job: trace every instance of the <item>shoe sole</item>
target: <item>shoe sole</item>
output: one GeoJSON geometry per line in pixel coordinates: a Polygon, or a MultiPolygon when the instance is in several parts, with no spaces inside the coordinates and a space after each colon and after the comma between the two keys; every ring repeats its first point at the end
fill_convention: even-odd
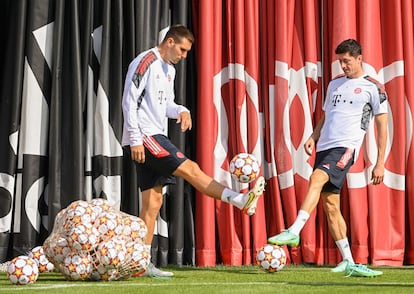
{"type": "Polygon", "coordinates": [[[284,241],[272,240],[272,238],[267,239],[268,243],[275,245],[282,246],[286,245],[292,247],[297,247],[299,245],[300,241],[300,239],[295,242],[291,242],[290,240],[284,241]]]}
{"type": "Polygon", "coordinates": [[[368,275],[356,273],[352,273],[347,275],[348,276],[357,277],[361,277],[372,278],[382,275],[382,273],[380,274],[372,274],[368,275]]]}
{"type": "Polygon", "coordinates": [[[371,273],[365,273],[361,271],[350,269],[348,269],[344,272],[346,272],[346,276],[361,277],[373,278],[379,276],[383,274],[383,272],[379,271],[369,272],[371,273]]]}
{"type": "Polygon", "coordinates": [[[269,243],[274,245],[283,246],[297,247],[298,247],[299,243],[300,242],[293,242],[295,243],[291,242],[277,241],[272,241],[268,240],[269,243]]]}
{"type": "Polygon", "coordinates": [[[245,205],[245,206],[242,210],[244,214],[246,214],[250,216],[254,215],[256,211],[257,202],[260,196],[263,194],[266,182],[263,176],[262,176],[258,178],[254,187],[249,193],[249,198],[245,205]]]}

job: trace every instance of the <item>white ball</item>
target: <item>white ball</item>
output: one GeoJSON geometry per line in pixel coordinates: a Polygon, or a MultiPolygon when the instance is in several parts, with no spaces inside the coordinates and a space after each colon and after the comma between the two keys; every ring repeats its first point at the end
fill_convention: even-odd
{"type": "Polygon", "coordinates": [[[252,154],[246,153],[240,153],[233,157],[233,158],[230,162],[230,172],[233,178],[237,181],[241,183],[250,183],[256,179],[260,171],[260,167],[258,162],[256,158],[252,154]]]}
{"type": "Polygon", "coordinates": [[[266,244],[257,252],[256,259],[256,263],[259,268],[265,271],[270,273],[275,272],[282,270],[285,265],[287,260],[285,252],[283,248],[277,245],[266,244]]]}
{"type": "Polygon", "coordinates": [[[62,268],[63,273],[67,279],[72,280],[83,280],[88,279],[91,273],[93,268],[92,259],[90,255],[86,253],[82,253],[70,252],[65,258],[63,263],[62,268]]]}
{"type": "Polygon", "coordinates": [[[116,236],[108,240],[103,241],[99,244],[96,251],[96,255],[99,263],[105,266],[112,266],[116,267],[124,262],[127,254],[125,241],[120,236],[116,236]]]}
{"type": "Polygon", "coordinates": [[[39,273],[48,272],[53,271],[54,267],[53,263],[49,261],[44,252],[43,247],[44,246],[36,246],[28,253],[28,257],[33,258],[36,262],[38,266],[39,273]]]}
{"type": "Polygon", "coordinates": [[[8,265],[7,270],[7,277],[13,284],[20,285],[33,284],[37,279],[39,274],[37,265],[35,260],[27,256],[18,256],[13,259],[8,265]]]}

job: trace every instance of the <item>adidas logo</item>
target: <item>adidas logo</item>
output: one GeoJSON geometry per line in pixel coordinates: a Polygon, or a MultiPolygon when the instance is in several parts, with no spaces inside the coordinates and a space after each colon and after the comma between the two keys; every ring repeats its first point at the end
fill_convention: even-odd
{"type": "Polygon", "coordinates": [[[330,164],[323,164],[323,167],[328,170],[330,169],[330,164]]]}

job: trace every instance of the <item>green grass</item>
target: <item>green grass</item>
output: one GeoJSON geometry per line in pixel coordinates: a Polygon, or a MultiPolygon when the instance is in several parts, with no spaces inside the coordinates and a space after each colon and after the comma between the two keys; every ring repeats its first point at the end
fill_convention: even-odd
{"type": "Polygon", "coordinates": [[[414,266],[396,267],[378,267],[385,275],[374,278],[365,278],[347,277],[339,273],[331,273],[329,267],[325,267],[298,265],[289,265],[279,272],[271,274],[266,273],[253,266],[230,267],[222,266],[207,268],[181,267],[171,267],[163,269],[173,271],[175,275],[172,279],[162,280],[145,277],[137,278],[131,278],[125,281],[98,282],[86,281],[82,282],[66,281],[60,273],[44,273],[40,274],[37,282],[31,285],[16,286],[10,283],[5,273],[0,273],[0,294],[7,293],[55,293],[64,294],[69,293],[73,294],[96,293],[102,294],[109,293],[113,294],[136,293],[195,293],[199,294],[234,293],[326,293],[334,294],[341,293],[414,293],[414,266]]]}

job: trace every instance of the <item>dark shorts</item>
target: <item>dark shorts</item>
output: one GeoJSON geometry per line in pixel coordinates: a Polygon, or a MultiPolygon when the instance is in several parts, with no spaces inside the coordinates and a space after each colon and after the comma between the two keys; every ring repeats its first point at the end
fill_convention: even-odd
{"type": "Polygon", "coordinates": [[[334,148],[318,152],[316,154],[314,169],[320,169],[326,172],[329,176],[329,182],[326,183],[322,189],[322,192],[330,192],[339,194],[345,180],[347,172],[348,172],[354,161],[354,149],[343,148],[342,147],[338,148],[334,148]]]}
{"type": "MultiPolygon", "coordinates": [[[[139,163],[134,161],[136,167],[138,178],[138,184],[142,192],[143,191],[158,186],[163,186],[176,183],[176,179],[172,174],[187,158],[165,135],[155,135],[150,137],[146,137],[144,141],[145,151],[145,163],[139,163]]],[[[125,146],[124,149],[125,155],[131,157],[130,146],[125,146]]]]}

